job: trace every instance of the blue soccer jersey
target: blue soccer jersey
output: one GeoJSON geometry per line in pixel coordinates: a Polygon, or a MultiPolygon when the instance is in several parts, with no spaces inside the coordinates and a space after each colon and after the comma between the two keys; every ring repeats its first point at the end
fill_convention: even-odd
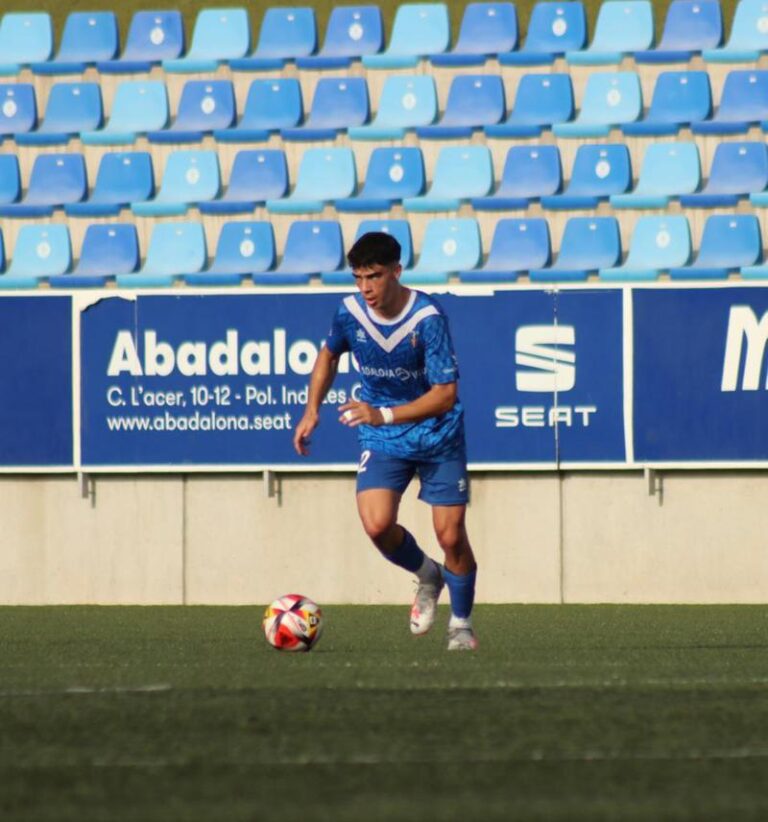
{"type": "MultiPolygon", "coordinates": [[[[335,356],[350,350],[357,363],[362,381],[362,400],[375,407],[400,405],[413,401],[427,392],[433,385],[452,383],[458,380],[458,368],[447,320],[437,302],[425,293],[412,290],[405,308],[395,319],[385,320],[371,312],[360,293],[345,297],[335,315],[325,344],[335,356]]],[[[464,445],[463,410],[458,400],[448,413],[419,422],[378,426],[361,425],[358,429],[361,447],[403,458],[418,460],[431,460],[453,453],[464,445]]]]}

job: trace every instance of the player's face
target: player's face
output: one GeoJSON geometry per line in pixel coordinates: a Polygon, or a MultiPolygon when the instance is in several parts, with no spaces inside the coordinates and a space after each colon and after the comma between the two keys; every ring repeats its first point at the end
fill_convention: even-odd
{"type": "Polygon", "coordinates": [[[406,290],[399,281],[402,268],[399,264],[389,265],[377,265],[366,268],[354,269],[353,274],[357,287],[369,306],[381,314],[395,316],[402,308],[402,297],[406,290]]]}

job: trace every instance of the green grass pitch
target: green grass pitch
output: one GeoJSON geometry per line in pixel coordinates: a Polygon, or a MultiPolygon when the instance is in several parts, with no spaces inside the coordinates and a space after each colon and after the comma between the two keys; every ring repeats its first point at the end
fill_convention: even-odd
{"type": "Polygon", "coordinates": [[[753,606],[479,606],[475,614],[481,649],[475,654],[448,654],[444,649],[445,609],[431,635],[413,639],[407,630],[407,607],[329,606],[323,639],[310,654],[294,655],[272,651],[262,637],[260,608],[128,608],[116,607],[0,608],[0,820],[19,820],[327,820],[720,820],[768,818],[768,608],[753,606]]]}

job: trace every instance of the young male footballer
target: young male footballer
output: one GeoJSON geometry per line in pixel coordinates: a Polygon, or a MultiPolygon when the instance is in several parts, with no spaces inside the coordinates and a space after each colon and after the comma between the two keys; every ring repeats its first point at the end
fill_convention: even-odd
{"type": "Polygon", "coordinates": [[[458,370],[446,316],[431,296],[401,285],[400,244],[387,233],[371,232],[359,238],[347,255],[359,292],[343,298],[312,372],[305,412],[294,433],[294,447],[301,456],[308,453],[309,439],[319,422],[319,408],[334,379],[341,354],[350,350],[357,362],[362,380],[361,400],[339,406],[341,423],[358,429],[361,454],[357,472],[357,506],[364,530],[387,560],[416,575],[419,585],[411,611],[411,633],[426,634],[435,620],[438,597],[447,584],[452,610],[448,628],[448,650],[475,650],[477,643],[471,621],[475,590],[476,564],[465,526],[468,484],[462,407],[457,396],[458,370]],[[397,522],[400,498],[415,474],[420,478],[420,498],[432,507],[434,532],[446,557],[442,566],[426,555],[409,532],[397,522]]]}

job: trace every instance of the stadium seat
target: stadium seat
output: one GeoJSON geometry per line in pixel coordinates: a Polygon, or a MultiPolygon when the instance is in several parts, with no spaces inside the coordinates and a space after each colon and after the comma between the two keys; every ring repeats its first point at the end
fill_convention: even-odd
{"type": "Polygon", "coordinates": [[[425,182],[424,164],[421,149],[412,147],[380,147],[373,150],[370,157],[363,188],[359,194],[353,197],[335,200],[335,209],[340,212],[376,212],[389,211],[392,206],[405,198],[418,196],[423,193],[425,182]]]}
{"type": "Polygon", "coordinates": [[[496,138],[523,138],[540,136],[543,130],[551,128],[553,124],[567,122],[574,116],[574,103],[572,83],[569,74],[524,74],[518,84],[514,106],[506,122],[486,126],[484,130],[487,137],[496,138]]]}
{"type": "Polygon", "coordinates": [[[87,227],[83,240],[80,257],[72,273],[49,276],[48,281],[52,287],[101,287],[118,275],[128,274],[137,270],[140,264],[140,255],[136,227],[132,224],[92,224],[87,227]]]}
{"type": "Polygon", "coordinates": [[[757,218],[753,215],[712,215],[707,218],[703,231],[699,251],[696,257],[688,266],[670,268],[669,272],[671,279],[726,279],[730,273],[738,273],[741,267],[753,266],[761,260],[762,253],[760,229],[757,218]]]}
{"type": "Polygon", "coordinates": [[[532,147],[512,146],[507,153],[500,183],[498,189],[489,196],[471,199],[472,209],[477,211],[516,210],[528,208],[533,201],[560,191],[562,184],[562,172],[559,149],[553,145],[540,145],[532,147]]]}
{"type": "Polygon", "coordinates": [[[104,217],[117,216],[123,208],[129,208],[131,203],[148,200],[154,195],[154,175],[150,153],[143,152],[112,152],[104,154],[100,162],[93,190],[88,198],[79,202],[65,204],[65,211],[68,216],[89,217],[104,217]]]}
{"type": "Polygon", "coordinates": [[[386,50],[377,54],[364,55],[361,60],[367,69],[386,69],[415,68],[421,58],[429,57],[446,51],[450,42],[450,25],[448,9],[446,3],[407,3],[397,7],[393,24],[391,36],[386,50]]]}
{"type": "Polygon", "coordinates": [[[606,137],[612,128],[638,119],[642,111],[642,97],[638,74],[631,72],[597,72],[589,75],[581,108],[575,121],[554,124],[552,129],[557,137],[606,137]]]}
{"type": "Polygon", "coordinates": [[[347,78],[321,78],[316,85],[312,104],[307,122],[301,126],[280,129],[281,138],[285,141],[315,141],[334,140],[340,131],[344,131],[351,127],[364,125],[368,121],[370,113],[367,82],[362,77],[349,77],[347,78]]]}
{"type": "Polygon", "coordinates": [[[179,103],[177,115],[169,127],[158,131],[149,131],[146,136],[151,143],[197,143],[202,141],[204,135],[219,130],[231,128],[236,122],[236,108],[234,90],[230,80],[189,80],[184,85],[179,103]]]}
{"type": "Polygon", "coordinates": [[[504,87],[501,77],[497,75],[458,75],[453,78],[450,86],[445,110],[440,120],[435,124],[417,127],[415,132],[419,138],[438,139],[449,139],[470,138],[474,130],[498,123],[504,118],[506,109],[504,87]]]}
{"type": "Polygon", "coordinates": [[[10,153],[0,153],[0,204],[17,202],[21,195],[21,186],[20,171],[18,161],[16,154],[10,153]]]}
{"type": "Polygon", "coordinates": [[[57,54],[54,58],[46,61],[33,63],[31,67],[34,73],[46,75],[73,74],[82,74],[90,64],[113,59],[117,53],[119,46],[119,40],[117,19],[113,11],[97,11],[81,12],[75,11],[68,14],[57,54]]]}
{"type": "Polygon", "coordinates": [[[590,274],[604,268],[614,266],[621,260],[621,243],[618,223],[615,217],[571,217],[566,223],[558,256],[551,266],[530,269],[529,274],[531,281],[540,282],[576,282],[586,280],[590,274]]]}
{"type": "Polygon", "coordinates": [[[549,65],[553,63],[556,57],[583,49],[586,42],[587,26],[585,9],[581,0],[566,0],[562,2],[550,2],[546,0],[533,5],[525,42],[520,49],[499,55],[498,59],[501,66],[528,66],[549,65]]]}
{"type": "Polygon", "coordinates": [[[612,2],[603,2],[599,7],[598,16],[592,41],[586,49],[566,52],[566,61],[572,65],[601,65],[618,64],[627,56],[650,48],[654,40],[654,29],[653,8],[650,0],[612,0],[612,2]]]}
{"type": "Polygon", "coordinates": [[[147,73],[162,61],[179,58],[182,54],[185,42],[185,36],[183,18],[179,10],[166,10],[164,11],[136,11],[133,15],[122,55],[114,59],[97,62],[97,70],[103,74],[128,73],[147,73]]]}
{"type": "Polygon", "coordinates": [[[214,131],[215,140],[222,142],[267,142],[271,134],[280,130],[297,126],[303,118],[303,106],[301,88],[297,78],[266,79],[254,79],[250,86],[241,118],[237,124],[227,129],[214,131]]]}
{"type": "Polygon", "coordinates": [[[754,194],[757,199],[751,203],[758,206],[768,184],[768,148],[765,143],[753,142],[722,142],[716,146],[708,180],[701,191],[680,196],[680,203],[683,208],[697,208],[735,207],[740,200],[754,194]]]}
{"type": "Polygon", "coordinates": [[[406,211],[423,212],[457,211],[463,202],[473,198],[487,196],[493,189],[493,165],[489,149],[485,146],[477,145],[444,147],[438,155],[432,184],[424,195],[403,198],[403,206],[406,211]]]}
{"type": "Polygon", "coordinates": [[[285,153],[277,148],[268,150],[241,150],[236,154],[230,175],[230,181],[226,190],[219,198],[199,203],[198,208],[202,214],[222,214],[227,215],[252,213],[255,208],[269,200],[275,200],[285,196],[289,185],[288,172],[285,153]]]}
{"type": "Polygon", "coordinates": [[[719,0],[672,0],[668,8],[661,40],[655,48],[634,53],[635,63],[688,63],[694,55],[708,49],[718,48],[723,38],[723,26],[721,6],[719,0]]]}
{"type": "Polygon", "coordinates": [[[542,268],[548,264],[550,259],[550,240],[548,222],[542,218],[523,219],[505,218],[499,220],[496,225],[487,261],[481,267],[459,272],[459,279],[463,282],[473,283],[510,282],[517,280],[520,275],[533,269],[542,268]]]}
{"type": "Polygon", "coordinates": [[[66,225],[58,224],[39,225],[32,224],[21,227],[17,236],[12,258],[6,273],[0,277],[0,288],[34,288],[38,282],[52,276],[63,274],[71,268],[72,256],[69,232],[66,225]]]}
{"type": "Polygon", "coordinates": [[[269,271],[275,264],[275,244],[273,230],[270,223],[262,221],[246,221],[244,222],[228,222],[223,225],[218,240],[215,257],[209,268],[196,272],[184,274],[183,279],[189,285],[239,285],[245,277],[257,272],[269,271]]]}
{"type": "Polygon", "coordinates": [[[119,287],[170,287],[176,279],[203,269],[207,259],[205,235],[202,224],[195,222],[158,222],[153,228],[143,268],[134,273],[117,274],[116,280],[119,287]]]}
{"type": "Polygon", "coordinates": [[[34,129],[37,120],[36,97],[33,85],[28,83],[12,83],[10,84],[0,84],[0,138],[22,134],[34,129]]]}
{"type": "Polygon", "coordinates": [[[88,187],[85,162],[81,154],[39,154],[35,157],[26,194],[20,201],[0,205],[0,217],[28,218],[50,216],[56,207],[82,200],[86,195],[88,187]]]}
{"type": "Polygon", "coordinates": [[[691,253],[691,237],[687,218],[681,215],[666,215],[662,216],[641,216],[635,225],[630,242],[629,252],[626,260],[621,266],[601,268],[599,274],[601,280],[610,281],[641,281],[656,280],[661,273],[687,264],[691,253]]]}
{"type": "MultiPolygon", "coordinates": [[[[647,114],[639,121],[622,124],[622,131],[629,136],[659,136],[678,135],[680,128],[710,117],[712,104],[709,75],[704,71],[670,71],[660,73],[656,81],[650,108],[647,114]]],[[[683,0],[688,5],[697,5],[689,0],[683,0]]]]}
{"type": "Polygon", "coordinates": [[[564,193],[542,196],[541,203],[544,209],[559,210],[596,209],[601,201],[605,201],[612,195],[624,193],[631,187],[632,177],[630,156],[627,146],[620,144],[589,145],[581,145],[577,150],[570,181],[564,193]]]}
{"type": "Polygon", "coordinates": [[[192,42],[187,54],[175,59],[163,59],[162,66],[164,71],[170,73],[197,73],[214,72],[221,62],[236,60],[246,55],[250,46],[250,25],[247,11],[243,8],[204,8],[198,12],[193,32],[192,42]]]}
{"type": "Polygon", "coordinates": [[[285,244],[283,257],[276,270],[253,274],[253,279],[256,284],[267,285],[299,285],[308,284],[313,276],[317,276],[322,272],[330,272],[340,269],[344,264],[343,239],[339,223],[335,221],[310,221],[300,220],[292,223],[289,228],[285,244]]]}
{"type": "Polygon", "coordinates": [[[87,83],[54,83],[50,90],[44,117],[37,129],[17,134],[15,138],[18,145],[59,145],[68,143],[71,138],[78,137],[81,131],[96,130],[102,126],[103,113],[101,91],[99,83],[85,82],[87,83]]]}
{"type": "Polygon", "coordinates": [[[378,53],[384,46],[384,37],[382,15],[378,6],[337,6],[332,9],[329,18],[324,43],[318,54],[314,55],[296,57],[296,64],[299,69],[327,70],[348,68],[354,60],[360,59],[363,55],[378,53]]]}
{"type": "Polygon", "coordinates": [[[314,7],[273,7],[266,9],[261,25],[257,47],[251,55],[229,60],[231,71],[281,70],[287,61],[313,54],[317,48],[317,30],[314,7]]]}
{"type": "Polygon", "coordinates": [[[300,163],[295,187],[289,196],[278,199],[268,199],[266,205],[270,213],[304,214],[321,212],[327,203],[337,199],[349,197],[354,193],[357,183],[354,154],[349,147],[341,148],[317,148],[305,150],[300,163]]]}
{"type": "Polygon", "coordinates": [[[126,81],[118,84],[113,101],[111,115],[103,129],[92,131],[82,131],[80,136],[83,144],[111,145],[133,144],[139,135],[165,128],[169,118],[169,108],[166,88],[164,83],[159,81],[126,81]]]}
{"type": "Polygon", "coordinates": [[[53,34],[51,16],[46,12],[6,12],[0,19],[0,75],[17,75],[22,67],[49,60],[51,56],[53,45],[53,34]]]}
{"type": "Polygon", "coordinates": [[[353,127],[348,130],[349,139],[370,140],[400,140],[404,138],[406,130],[430,124],[435,121],[438,111],[438,103],[434,77],[421,75],[411,76],[391,76],[386,79],[381,92],[378,109],[373,121],[370,125],[353,127]]]}
{"type": "Polygon", "coordinates": [[[701,181],[701,171],[698,148],[694,142],[664,142],[649,145],[643,158],[638,181],[634,190],[627,193],[610,195],[610,204],[615,209],[665,209],[672,198],[697,191],[701,181]]]}
{"type": "Polygon", "coordinates": [[[471,2],[465,8],[456,44],[451,51],[430,56],[433,66],[446,66],[455,67],[478,66],[484,64],[487,58],[511,51],[517,47],[518,33],[518,24],[516,8],[512,2],[471,2]]]}
{"type": "Polygon", "coordinates": [[[438,284],[447,283],[451,274],[476,268],[482,260],[481,242],[479,229],[476,220],[469,218],[436,218],[427,223],[419,257],[414,267],[402,270],[401,281],[405,284],[438,284]]]}
{"type": "Polygon", "coordinates": [[[725,80],[719,106],[710,119],[690,124],[694,134],[707,134],[726,135],[744,133],[753,125],[768,119],[768,70],[733,70],[728,73],[725,80]]]}
{"type": "Polygon", "coordinates": [[[153,199],[131,203],[132,212],[138,216],[180,216],[186,214],[189,207],[215,198],[219,192],[221,182],[217,152],[211,150],[177,150],[169,154],[159,190],[153,199]]]}
{"type": "Polygon", "coordinates": [[[726,44],[719,48],[710,48],[702,50],[702,56],[705,62],[718,63],[733,63],[756,62],[768,48],[768,28],[765,24],[766,13],[764,0],[739,0],[735,8],[729,38],[726,44]]]}
{"type": "Polygon", "coordinates": [[[5,270],[5,252],[4,241],[2,231],[0,231],[0,276],[5,270]]]}
{"type": "MultiPolygon", "coordinates": [[[[362,220],[356,230],[355,241],[366,233],[375,231],[390,234],[399,242],[401,249],[400,265],[404,268],[410,267],[412,260],[412,240],[410,226],[407,220],[399,219],[387,219],[383,220],[362,220]]],[[[354,277],[350,268],[346,268],[328,272],[321,272],[321,281],[327,285],[349,285],[354,284],[354,277]]]]}

